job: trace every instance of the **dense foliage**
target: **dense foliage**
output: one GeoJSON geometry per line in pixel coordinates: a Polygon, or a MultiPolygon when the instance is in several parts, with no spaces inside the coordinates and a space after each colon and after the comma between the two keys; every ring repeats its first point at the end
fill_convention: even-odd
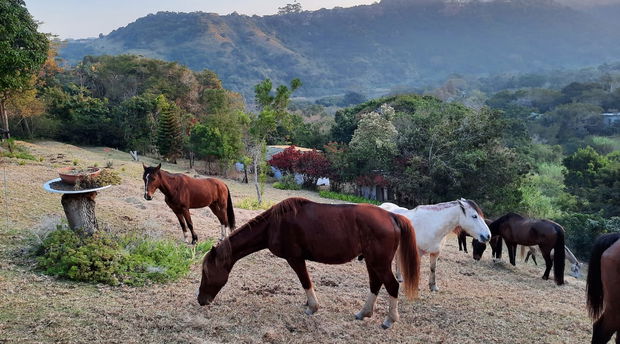
{"type": "Polygon", "coordinates": [[[38,267],[48,274],[78,281],[101,283],[113,285],[123,284],[132,285],[141,285],[151,282],[163,283],[176,280],[188,274],[190,266],[205,254],[212,246],[211,242],[202,242],[194,247],[168,240],[156,240],[132,235],[115,236],[103,233],[97,233],[91,237],[84,237],[71,230],[65,229],[59,229],[49,234],[37,251],[38,267]]]}

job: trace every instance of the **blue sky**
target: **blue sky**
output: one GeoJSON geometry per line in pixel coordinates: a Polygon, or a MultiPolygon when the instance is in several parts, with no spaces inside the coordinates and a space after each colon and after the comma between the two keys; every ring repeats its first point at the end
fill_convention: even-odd
{"type": "MultiPolygon", "coordinates": [[[[35,19],[44,23],[40,27],[40,31],[55,34],[62,38],[79,38],[94,37],[101,33],[106,34],[119,27],[124,26],[147,14],[162,11],[191,12],[195,11],[212,12],[222,14],[228,14],[234,12],[250,15],[256,14],[260,15],[277,13],[277,8],[293,2],[293,0],[180,0],[26,0],[27,7],[35,19]]],[[[323,8],[346,7],[362,4],[369,4],[378,0],[300,0],[303,9],[312,10],[323,8]]]]}

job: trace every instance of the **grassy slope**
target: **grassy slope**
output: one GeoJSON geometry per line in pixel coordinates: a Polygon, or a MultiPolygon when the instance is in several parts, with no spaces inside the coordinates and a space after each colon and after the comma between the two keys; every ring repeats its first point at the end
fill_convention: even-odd
{"type": "MultiPolygon", "coordinates": [[[[364,264],[356,261],[337,266],[308,263],[322,308],[314,317],[303,315],[304,294],[294,274],[284,261],[263,250],[242,260],[232,270],[228,284],[209,308],[200,308],[195,301],[194,292],[200,281],[199,266],[194,266],[189,276],[176,283],[137,288],[97,286],[58,280],[33,272],[32,263],[24,254],[25,242],[39,226],[47,227],[63,214],[58,195],[45,193],[40,186],[44,181],[55,177],[55,164],[76,160],[103,165],[110,157],[100,148],[83,149],[52,142],[44,142],[29,146],[36,155],[45,157],[45,162],[22,165],[4,158],[0,171],[6,169],[9,186],[10,227],[6,227],[4,216],[5,203],[0,204],[2,215],[0,234],[0,342],[93,342],[120,343],[169,342],[199,343],[210,342],[366,342],[547,343],[583,343],[589,341],[591,324],[585,313],[585,283],[568,277],[568,286],[557,287],[551,282],[540,279],[542,268],[521,264],[515,268],[503,263],[495,264],[486,256],[478,263],[456,250],[456,239],[451,237],[438,265],[439,293],[431,294],[426,289],[428,260],[423,258],[422,297],[414,302],[401,300],[401,320],[392,330],[382,331],[379,325],[386,312],[387,298],[384,289],[380,295],[375,315],[367,321],[355,321],[352,316],[362,305],[367,292],[367,276],[364,264]],[[64,153],[66,158],[58,159],[57,153],[64,153]]],[[[181,232],[171,211],[167,209],[160,193],[153,202],[142,201],[141,165],[130,162],[126,154],[113,152],[111,157],[117,169],[125,168],[123,185],[101,192],[98,197],[98,215],[102,223],[117,231],[142,231],[181,239],[181,232]]],[[[193,215],[200,238],[219,235],[217,223],[208,210],[194,210],[193,215]]],[[[252,186],[227,180],[233,194],[233,203],[252,194],[252,186]]],[[[280,191],[267,187],[267,198],[278,201],[291,195],[302,195],[318,199],[313,193],[280,191]]],[[[236,209],[239,224],[244,223],[259,212],[236,209]]]]}

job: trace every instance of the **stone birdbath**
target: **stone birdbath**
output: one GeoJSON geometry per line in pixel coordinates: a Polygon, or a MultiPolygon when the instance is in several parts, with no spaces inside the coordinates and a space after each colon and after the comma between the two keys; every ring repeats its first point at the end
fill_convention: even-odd
{"type": "Polygon", "coordinates": [[[81,189],[76,187],[76,181],[96,176],[102,171],[98,168],[89,168],[85,170],[81,170],[76,168],[68,167],[59,170],[59,178],[52,179],[43,184],[43,188],[49,192],[62,194],[61,203],[64,209],[70,228],[75,231],[79,230],[86,235],[92,235],[98,230],[98,226],[95,214],[95,199],[97,192],[110,187],[110,185],[87,189],[81,189]]]}

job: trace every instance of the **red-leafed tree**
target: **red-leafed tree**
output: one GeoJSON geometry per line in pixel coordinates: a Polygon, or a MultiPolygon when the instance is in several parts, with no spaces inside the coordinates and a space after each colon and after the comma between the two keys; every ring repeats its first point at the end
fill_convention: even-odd
{"type": "Polygon", "coordinates": [[[294,166],[302,155],[302,152],[298,150],[294,145],[293,145],[274,155],[272,157],[268,162],[268,164],[278,169],[287,174],[292,174],[294,170],[294,166]]]}
{"type": "Polygon", "coordinates": [[[300,156],[293,168],[294,172],[301,173],[304,177],[304,185],[307,187],[315,187],[318,179],[324,177],[329,177],[331,173],[331,163],[323,154],[315,150],[312,150],[304,153],[300,156]]]}

